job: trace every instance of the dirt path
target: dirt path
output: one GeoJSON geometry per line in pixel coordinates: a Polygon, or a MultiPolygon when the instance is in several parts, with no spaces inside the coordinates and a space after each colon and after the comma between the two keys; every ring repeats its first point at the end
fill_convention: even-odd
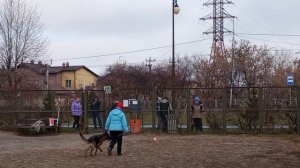
{"type": "Polygon", "coordinates": [[[204,135],[192,136],[170,135],[157,135],[157,140],[153,141],[154,135],[149,133],[140,135],[129,135],[124,137],[123,156],[118,157],[114,148],[112,157],[107,156],[107,151],[108,141],[102,146],[104,152],[100,153],[96,156],[84,158],[84,149],[85,147],[77,134],[65,134],[46,136],[29,137],[19,136],[12,133],[0,132],[0,167],[71,167],[86,167],[90,168],[97,167],[125,167],[129,168],[136,167],[192,167],[198,168],[203,167],[270,167],[274,168],[278,167],[292,168],[299,167],[300,163],[300,136],[294,135],[291,141],[281,137],[267,137],[234,135],[204,135]]]}

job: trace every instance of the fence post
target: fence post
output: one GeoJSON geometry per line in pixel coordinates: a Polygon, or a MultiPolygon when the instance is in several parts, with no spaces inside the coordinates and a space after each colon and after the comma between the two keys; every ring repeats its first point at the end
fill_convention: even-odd
{"type": "Polygon", "coordinates": [[[191,97],[191,90],[192,89],[188,88],[187,99],[187,131],[191,131],[191,117],[190,113],[191,103],[190,101],[191,97]]]}
{"type": "Polygon", "coordinates": [[[300,88],[298,85],[296,90],[297,92],[297,110],[296,113],[297,111],[296,118],[296,130],[299,135],[300,133],[300,88]]]}
{"type": "Polygon", "coordinates": [[[121,99],[119,101],[123,100],[123,90],[121,88],[121,94],[119,98],[121,99]]]}
{"type": "Polygon", "coordinates": [[[84,108],[84,113],[83,111],[84,116],[83,123],[83,129],[86,134],[88,131],[88,114],[87,116],[88,110],[88,90],[87,90],[83,92],[84,102],[83,100],[84,104],[83,106],[84,108]]]}
{"type": "Polygon", "coordinates": [[[104,93],[103,98],[103,103],[102,107],[103,111],[102,120],[102,125],[104,125],[106,120],[107,107],[106,94],[104,90],[103,95],[104,93]]]}
{"type": "Polygon", "coordinates": [[[23,94],[20,90],[20,111],[22,114],[24,110],[23,107],[23,97],[24,99],[23,94]]]}
{"type": "Polygon", "coordinates": [[[265,116],[265,112],[263,108],[264,107],[263,94],[263,88],[261,88],[263,87],[259,88],[259,93],[258,98],[259,110],[258,108],[259,112],[259,129],[262,134],[263,132],[264,122],[265,116]]]}
{"type": "MultiPolygon", "coordinates": [[[[16,119],[19,120],[19,116],[23,116],[24,108],[23,110],[24,106],[24,99],[23,101],[24,97],[23,95],[24,93],[23,91],[22,94],[20,90],[20,112],[22,112],[18,115],[17,115],[16,119]]],[[[16,122],[15,124],[17,124],[16,122]]]]}
{"type": "Polygon", "coordinates": [[[51,116],[54,117],[55,107],[55,93],[52,89],[51,94],[51,116]]]}
{"type": "Polygon", "coordinates": [[[152,94],[152,109],[151,107],[152,111],[152,127],[153,131],[155,131],[156,119],[156,102],[155,89],[153,89],[152,92],[151,96],[152,94]]]}
{"type": "Polygon", "coordinates": [[[226,123],[227,125],[226,120],[226,115],[228,107],[227,96],[227,88],[225,88],[223,92],[224,95],[222,109],[223,109],[222,112],[222,130],[224,134],[226,131],[226,123]]]}

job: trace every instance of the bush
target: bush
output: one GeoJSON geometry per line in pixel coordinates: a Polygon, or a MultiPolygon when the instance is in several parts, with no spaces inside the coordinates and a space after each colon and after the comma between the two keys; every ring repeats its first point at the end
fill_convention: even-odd
{"type": "Polygon", "coordinates": [[[221,132],[222,124],[221,116],[216,113],[212,112],[207,112],[206,121],[209,127],[209,130],[212,132],[217,132],[215,133],[221,132]]]}

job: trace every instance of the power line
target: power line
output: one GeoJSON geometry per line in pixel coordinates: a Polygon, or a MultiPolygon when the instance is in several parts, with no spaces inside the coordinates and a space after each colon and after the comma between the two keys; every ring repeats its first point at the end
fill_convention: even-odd
{"type": "MultiPolygon", "coordinates": [[[[241,27],[244,27],[245,26],[247,29],[251,29],[251,31],[255,31],[253,32],[258,33],[258,31],[248,24],[242,20],[240,19],[235,19],[239,22],[236,23],[242,23],[240,24],[236,24],[236,26],[241,27]],[[245,25],[243,26],[241,25],[245,25]]],[[[241,28],[243,29],[245,28],[241,28]]]]}
{"type": "MultiPolygon", "coordinates": [[[[253,22],[254,23],[262,28],[266,31],[271,31],[269,30],[262,24],[258,21],[253,18],[247,13],[245,12],[246,11],[240,8],[236,5],[234,4],[233,6],[240,11],[240,13],[252,20],[253,22]]],[[[240,19],[237,20],[242,21],[240,19]]],[[[248,27],[250,27],[252,29],[249,25],[248,27]]]]}
{"type": "MultiPolygon", "coordinates": [[[[156,50],[158,49],[171,47],[173,45],[166,45],[164,46],[156,47],[144,49],[130,51],[114,53],[104,54],[92,56],[78,57],[68,58],[58,59],[54,59],[51,61],[56,61],[69,60],[82,59],[89,58],[104,57],[117,55],[121,55],[133,53],[143,52],[147,51],[156,50]]],[[[187,42],[179,43],[175,44],[176,46],[189,44],[203,41],[211,39],[212,38],[205,38],[207,39],[196,40],[187,42]]]]}
{"type": "Polygon", "coordinates": [[[295,45],[300,45],[300,44],[286,42],[282,42],[269,40],[256,38],[252,37],[248,37],[239,35],[235,35],[239,37],[245,38],[248,39],[246,38],[251,39],[253,39],[262,41],[266,41],[276,43],[282,44],[295,45]]]}
{"type": "Polygon", "coordinates": [[[236,34],[245,35],[260,36],[279,36],[294,37],[300,37],[300,34],[275,34],[261,33],[234,33],[236,34]]]}
{"type": "MultiPolygon", "coordinates": [[[[112,63],[110,64],[106,64],[92,65],[84,65],[87,67],[107,67],[115,65],[116,64],[112,63]]],[[[145,62],[136,62],[132,63],[134,62],[130,63],[126,62],[125,65],[141,65],[145,62]]]]}
{"type": "MultiPolygon", "coordinates": [[[[92,68],[95,67],[107,67],[115,65],[112,63],[110,64],[106,64],[90,65],[86,65],[84,66],[92,68]]],[[[134,62],[130,63],[126,62],[126,65],[141,65],[145,62],[136,62],[132,63],[134,62]]],[[[209,54],[198,54],[195,56],[198,56],[202,58],[204,57],[208,57],[211,55],[209,54]]],[[[151,62],[158,61],[164,61],[167,59],[156,59],[152,60],[151,61],[151,62]]],[[[148,60],[145,61],[148,62],[148,60]]],[[[148,66],[147,64],[146,66],[148,66]]]]}

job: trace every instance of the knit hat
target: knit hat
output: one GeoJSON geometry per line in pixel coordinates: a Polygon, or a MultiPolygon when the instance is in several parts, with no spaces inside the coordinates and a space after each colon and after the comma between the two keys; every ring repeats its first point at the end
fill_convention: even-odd
{"type": "Polygon", "coordinates": [[[124,108],[123,102],[121,101],[120,100],[117,104],[117,107],[121,109],[124,108]]]}
{"type": "Polygon", "coordinates": [[[198,96],[197,95],[194,99],[194,100],[199,102],[200,101],[200,97],[198,96]]]}

